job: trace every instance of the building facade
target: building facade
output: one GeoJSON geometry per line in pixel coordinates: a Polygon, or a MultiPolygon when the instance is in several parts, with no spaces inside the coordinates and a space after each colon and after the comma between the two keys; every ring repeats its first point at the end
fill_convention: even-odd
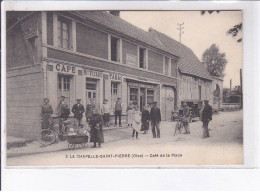
{"type": "Polygon", "coordinates": [[[212,105],[213,109],[217,111],[217,110],[221,110],[222,109],[223,99],[223,79],[218,77],[212,76],[213,79],[212,84],[212,91],[211,89],[212,97],[212,105]]]}
{"type": "MultiPolygon", "coordinates": [[[[99,110],[105,98],[110,102],[112,116],[115,101],[119,96],[122,100],[123,114],[124,116],[130,100],[142,110],[144,106],[149,105],[152,101],[157,101],[162,113],[163,120],[169,120],[172,111],[178,104],[177,85],[177,68],[179,57],[171,52],[160,43],[150,32],[146,32],[124,21],[120,17],[101,11],[88,11],[84,12],[73,11],[69,12],[8,12],[7,17],[7,127],[8,135],[31,138],[36,138],[41,127],[40,120],[40,108],[44,97],[50,98],[50,103],[55,110],[62,95],[66,96],[70,109],[79,97],[85,107],[92,98],[99,110]]],[[[54,117],[58,116],[54,110],[54,117]]]]}
{"type": "Polygon", "coordinates": [[[178,76],[178,106],[181,106],[181,101],[186,100],[209,100],[211,105],[213,102],[212,83],[213,79],[212,77],[201,62],[193,52],[193,51],[184,45],[178,42],[166,35],[151,28],[149,31],[153,34],[154,38],[161,42],[172,54],[175,54],[180,57],[177,63],[178,73],[177,78],[178,76]]]}

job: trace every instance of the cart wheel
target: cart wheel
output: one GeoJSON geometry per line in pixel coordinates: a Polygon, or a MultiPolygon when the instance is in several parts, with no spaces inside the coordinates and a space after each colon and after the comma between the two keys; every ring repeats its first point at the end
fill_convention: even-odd
{"type": "Polygon", "coordinates": [[[81,148],[85,148],[85,143],[82,143],[81,146],[81,148]]]}
{"type": "Polygon", "coordinates": [[[68,144],[68,148],[71,150],[73,150],[75,147],[75,145],[73,144],[68,144]]]}

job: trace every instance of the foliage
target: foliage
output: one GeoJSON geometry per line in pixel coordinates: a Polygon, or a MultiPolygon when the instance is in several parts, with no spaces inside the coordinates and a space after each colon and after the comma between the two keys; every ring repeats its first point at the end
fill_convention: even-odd
{"type": "MultiPolygon", "coordinates": [[[[227,31],[228,36],[229,35],[232,35],[232,37],[236,37],[238,34],[240,30],[241,32],[242,28],[242,23],[241,23],[237,25],[236,25],[232,28],[227,31]]],[[[240,38],[236,41],[239,42],[243,41],[242,40],[242,38],[240,38]]]]}
{"type": "Polygon", "coordinates": [[[224,77],[224,72],[227,62],[227,61],[225,57],[225,53],[221,53],[219,52],[219,48],[215,45],[217,44],[212,44],[210,48],[206,49],[202,56],[202,62],[206,67],[210,75],[218,77],[224,77]]]}
{"type": "Polygon", "coordinates": [[[203,15],[207,12],[210,14],[212,14],[214,12],[219,13],[221,11],[217,10],[208,10],[210,11],[201,11],[201,15],[203,15]]]}
{"type": "MultiPolygon", "coordinates": [[[[241,30],[242,32],[242,23],[238,24],[229,29],[226,33],[227,35],[231,35],[233,37],[237,37],[238,34],[241,30]]],[[[214,13],[214,12],[218,13],[221,11],[217,10],[211,10],[207,11],[201,11],[201,15],[207,14],[206,13],[206,12],[210,14],[214,13]]],[[[237,42],[240,42],[238,43],[242,42],[242,38],[238,38],[240,39],[237,39],[237,42]]]]}

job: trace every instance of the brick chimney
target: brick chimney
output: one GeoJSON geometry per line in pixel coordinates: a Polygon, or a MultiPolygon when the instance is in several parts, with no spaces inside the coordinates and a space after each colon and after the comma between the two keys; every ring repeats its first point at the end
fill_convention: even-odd
{"type": "Polygon", "coordinates": [[[120,17],[120,11],[109,11],[109,13],[117,17],[120,17]]]}

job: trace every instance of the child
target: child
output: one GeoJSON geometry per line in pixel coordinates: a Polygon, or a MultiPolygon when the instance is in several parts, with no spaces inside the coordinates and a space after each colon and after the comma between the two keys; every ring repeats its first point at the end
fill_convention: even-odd
{"type": "Polygon", "coordinates": [[[108,100],[106,99],[105,98],[102,110],[104,124],[107,128],[109,126],[110,112],[110,105],[108,104],[108,100]]]}
{"type": "Polygon", "coordinates": [[[148,107],[144,107],[143,111],[142,112],[142,120],[141,118],[142,124],[142,129],[140,130],[144,131],[144,134],[146,134],[149,129],[149,126],[150,114],[148,110],[148,107]]]}
{"type": "Polygon", "coordinates": [[[140,114],[138,106],[136,106],[134,107],[133,116],[133,121],[132,126],[133,130],[132,137],[133,139],[136,134],[136,139],[138,139],[138,132],[142,131],[141,130],[141,112],[140,114]]]}

